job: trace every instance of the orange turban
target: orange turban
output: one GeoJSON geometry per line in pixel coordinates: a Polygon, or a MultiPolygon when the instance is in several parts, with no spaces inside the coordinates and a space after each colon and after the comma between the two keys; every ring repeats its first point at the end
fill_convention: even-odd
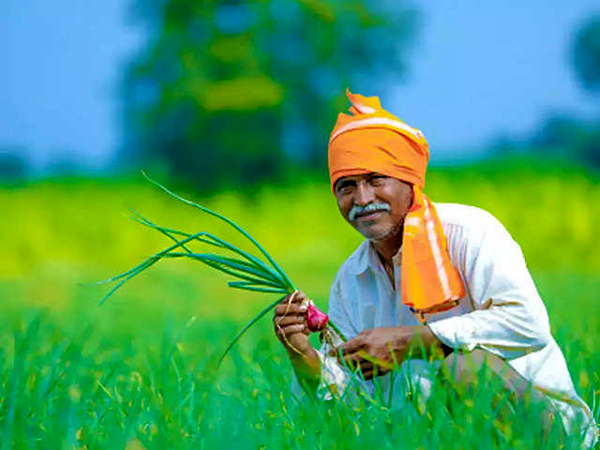
{"type": "Polygon", "coordinates": [[[464,293],[464,288],[458,272],[451,262],[447,247],[447,241],[434,205],[422,191],[425,184],[425,174],[429,157],[428,143],[420,131],[409,126],[382,108],[377,97],[366,97],[346,91],[351,104],[351,115],[340,114],[331,134],[328,151],[330,177],[332,190],[336,181],[342,177],[377,172],[413,184],[413,202],[404,222],[401,267],[401,279],[402,301],[416,312],[424,322],[423,314],[443,311],[455,306],[464,293]]]}

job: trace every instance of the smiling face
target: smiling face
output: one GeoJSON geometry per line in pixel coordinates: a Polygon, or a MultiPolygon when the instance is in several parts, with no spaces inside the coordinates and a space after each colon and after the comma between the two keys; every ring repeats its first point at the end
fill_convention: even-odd
{"type": "Polygon", "coordinates": [[[397,236],[402,231],[404,219],[412,204],[412,188],[410,184],[388,176],[376,173],[367,173],[369,174],[343,177],[336,181],[334,188],[338,206],[344,218],[366,238],[371,241],[380,241],[397,236]]]}

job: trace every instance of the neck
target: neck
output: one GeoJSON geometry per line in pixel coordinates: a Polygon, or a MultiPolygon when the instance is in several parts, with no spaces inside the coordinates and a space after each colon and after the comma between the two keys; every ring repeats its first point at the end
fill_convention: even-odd
{"type": "Polygon", "coordinates": [[[403,231],[403,226],[399,231],[399,232],[389,237],[385,238],[381,240],[370,240],[371,244],[377,252],[383,263],[387,267],[393,267],[393,257],[397,254],[399,250],[402,245],[403,231]]]}

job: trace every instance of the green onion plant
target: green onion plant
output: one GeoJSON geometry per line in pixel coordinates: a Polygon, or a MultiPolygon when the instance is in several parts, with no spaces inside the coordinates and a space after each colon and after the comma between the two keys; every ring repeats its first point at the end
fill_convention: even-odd
{"type": "MultiPolygon", "coordinates": [[[[100,306],[129,280],[164,258],[187,258],[198,261],[230,276],[234,279],[226,284],[232,288],[268,294],[278,294],[278,298],[269,304],[240,329],[227,346],[219,359],[219,366],[226,355],[248,329],[285,299],[289,295],[299,290],[283,270],[259,243],[244,229],[228,218],[203,206],[181,197],[142,172],[144,177],[167,194],[188,205],[227,223],[253,244],[258,251],[258,255],[251,254],[208,232],[188,233],[174,229],[162,227],[152,222],[134,210],[129,210],[133,213],[132,219],[163,234],[173,241],[173,244],[149,257],[135,267],[116,276],[94,284],[117,283],[100,301],[100,306]],[[212,250],[199,253],[189,247],[194,243],[200,243],[212,250]]],[[[321,337],[331,346],[336,342],[347,340],[336,325],[329,321],[321,333],[321,337]]]]}

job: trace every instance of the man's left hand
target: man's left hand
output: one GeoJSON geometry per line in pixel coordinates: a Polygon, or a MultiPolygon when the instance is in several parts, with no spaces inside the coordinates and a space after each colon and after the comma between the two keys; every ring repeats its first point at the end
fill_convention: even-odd
{"type": "Polygon", "coordinates": [[[363,331],[357,336],[331,351],[332,356],[337,356],[341,363],[345,364],[352,369],[359,369],[365,379],[369,380],[376,376],[384,375],[402,363],[411,352],[418,354],[420,348],[428,354],[433,346],[440,343],[427,326],[403,326],[401,327],[383,327],[363,331]]]}

